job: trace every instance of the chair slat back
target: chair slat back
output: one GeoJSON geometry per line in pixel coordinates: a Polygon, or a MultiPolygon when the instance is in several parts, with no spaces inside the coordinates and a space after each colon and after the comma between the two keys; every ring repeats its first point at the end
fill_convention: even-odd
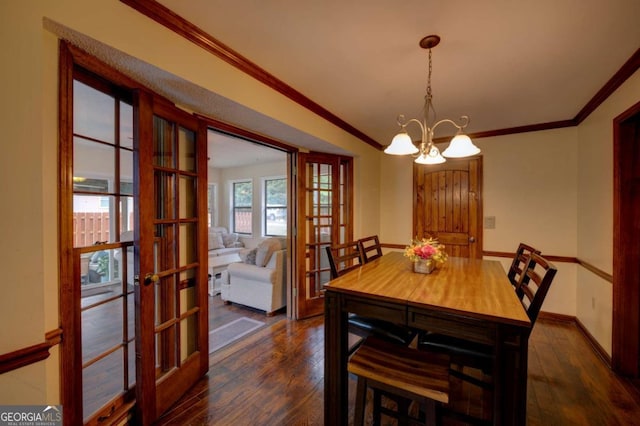
{"type": "Polygon", "coordinates": [[[363,263],[366,263],[382,256],[382,249],[377,235],[372,236],[363,238],[357,241],[360,248],[361,256],[362,254],[363,263]]]}
{"type": "Polygon", "coordinates": [[[552,282],[557,272],[557,268],[550,262],[535,252],[530,254],[529,266],[521,276],[516,291],[522,302],[533,325],[537,318],[545,298],[552,282]]]}
{"type": "Polygon", "coordinates": [[[357,241],[356,241],[335,245],[326,248],[331,272],[331,278],[334,279],[348,272],[361,266],[362,262],[362,257],[359,245],[357,241]]]}
{"type": "Polygon", "coordinates": [[[541,254],[540,251],[524,243],[520,243],[514,257],[510,268],[507,275],[509,280],[514,287],[517,287],[521,277],[523,273],[527,268],[527,262],[530,258],[531,253],[541,254]]]}

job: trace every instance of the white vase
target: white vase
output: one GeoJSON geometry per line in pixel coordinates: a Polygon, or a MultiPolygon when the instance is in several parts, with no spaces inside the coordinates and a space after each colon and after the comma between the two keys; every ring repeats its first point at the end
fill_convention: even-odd
{"type": "Polygon", "coordinates": [[[415,261],[414,262],[414,272],[419,273],[428,274],[432,272],[435,268],[435,262],[431,259],[419,259],[415,261]]]}

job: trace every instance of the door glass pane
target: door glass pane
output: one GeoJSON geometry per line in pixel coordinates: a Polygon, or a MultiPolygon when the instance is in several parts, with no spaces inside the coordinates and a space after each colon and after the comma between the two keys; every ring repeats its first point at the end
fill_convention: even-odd
{"type": "Polygon", "coordinates": [[[99,143],[76,137],[74,137],[74,157],[73,164],[74,188],[79,191],[94,192],[114,192],[112,186],[115,181],[115,147],[99,143]],[[92,184],[90,180],[99,177],[99,182],[107,182],[111,184],[107,186],[92,184]]]}
{"type": "Polygon", "coordinates": [[[157,171],[155,173],[155,193],[156,215],[156,219],[171,219],[175,218],[175,200],[176,196],[175,191],[175,174],[167,172],[157,171]]]}
{"type": "Polygon", "coordinates": [[[155,271],[156,273],[174,269],[176,266],[177,235],[176,234],[177,230],[176,225],[170,224],[161,224],[156,226],[155,247],[155,271]]]}
{"type": "Polygon", "coordinates": [[[82,337],[83,341],[82,356],[83,363],[88,362],[102,353],[122,343],[123,337],[122,330],[122,326],[109,320],[112,318],[123,318],[123,311],[122,298],[118,298],[109,302],[96,306],[94,306],[82,312],[82,337]]]}
{"type": "Polygon", "coordinates": [[[156,334],[156,379],[160,378],[173,369],[177,367],[178,360],[176,355],[178,346],[176,324],[174,324],[156,334]]]}
{"type": "Polygon", "coordinates": [[[133,241],[134,236],[133,234],[135,214],[134,203],[134,197],[120,197],[120,241],[133,241]]]}
{"type": "Polygon", "coordinates": [[[185,283],[189,286],[181,285],[180,296],[180,314],[182,315],[191,309],[197,306],[197,302],[195,288],[193,284],[195,285],[196,269],[194,268],[187,270],[180,273],[182,283],[185,283]]]}
{"type": "Polygon", "coordinates": [[[179,210],[179,218],[183,219],[194,218],[197,216],[196,201],[196,193],[197,189],[196,184],[196,178],[188,176],[180,176],[179,181],[179,195],[180,193],[179,202],[180,203],[179,210]]]}
{"type": "Polygon", "coordinates": [[[135,345],[135,340],[133,340],[128,343],[128,385],[128,389],[132,389],[136,382],[136,368],[135,345]]]}
{"type": "Polygon", "coordinates": [[[86,247],[95,245],[101,242],[109,242],[113,241],[111,233],[110,209],[115,197],[95,195],[73,195],[73,229],[74,247],[86,247]]]}
{"type": "Polygon", "coordinates": [[[132,149],[133,147],[133,110],[132,106],[124,102],[120,102],[120,142],[120,146],[132,149]]]}
{"type": "Polygon", "coordinates": [[[198,315],[199,314],[195,313],[180,321],[180,362],[184,362],[188,356],[196,352],[198,345],[197,323],[198,315]]]}
{"type": "Polygon", "coordinates": [[[175,306],[176,285],[175,280],[175,275],[171,274],[171,275],[161,278],[158,282],[154,284],[155,290],[156,311],[155,312],[155,322],[156,326],[162,326],[165,322],[170,322],[176,317],[175,306]]]}
{"type": "Polygon", "coordinates": [[[153,165],[170,168],[175,168],[174,151],[175,153],[174,140],[174,124],[157,116],[154,116],[154,150],[153,165]]]}
{"type": "Polygon", "coordinates": [[[180,225],[180,251],[179,260],[180,258],[179,266],[185,266],[192,263],[197,262],[197,240],[196,236],[197,228],[195,223],[186,223],[180,225]]]}
{"type": "Polygon", "coordinates": [[[182,171],[196,172],[196,137],[195,132],[179,126],[178,138],[179,142],[179,151],[180,155],[179,160],[179,169],[182,171]]]}
{"type": "Polygon", "coordinates": [[[109,354],[104,358],[99,360],[95,363],[83,369],[82,375],[83,385],[83,390],[82,394],[83,402],[83,416],[85,421],[100,408],[122,393],[125,389],[124,378],[124,352],[121,347],[114,352],[109,354]]]}
{"type": "Polygon", "coordinates": [[[133,152],[128,150],[123,149],[119,149],[120,157],[120,193],[122,194],[133,195],[133,152]]]}
{"type": "Polygon", "coordinates": [[[81,82],[75,80],[73,86],[73,102],[74,108],[73,115],[74,133],[106,142],[114,143],[115,115],[115,101],[113,97],[97,90],[81,82]]]}

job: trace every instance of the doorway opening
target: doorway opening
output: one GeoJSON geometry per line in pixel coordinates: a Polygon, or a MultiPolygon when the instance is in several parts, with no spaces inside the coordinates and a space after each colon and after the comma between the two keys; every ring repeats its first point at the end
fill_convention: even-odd
{"type": "Polygon", "coordinates": [[[291,152],[252,139],[210,128],[207,133],[209,198],[208,203],[209,218],[208,267],[210,279],[209,288],[209,327],[211,352],[219,350],[239,340],[261,327],[291,315],[287,295],[290,291],[290,252],[291,242],[290,226],[291,195],[289,190],[291,181],[289,170],[291,152]],[[268,254],[270,259],[256,257],[258,250],[276,240],[282,249],[268,254]]]}

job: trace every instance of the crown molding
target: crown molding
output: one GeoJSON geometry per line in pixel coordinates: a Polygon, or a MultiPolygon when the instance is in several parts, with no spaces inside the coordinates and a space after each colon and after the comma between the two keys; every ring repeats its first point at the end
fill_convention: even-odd
{"type": "MultiPolygon", "coordinates": [[[[137,11],[164,26],[268,86],[278,92],[375,148],[381,150],[384,146],[271,74],[193,24],[154,0],[119,0],[137,11]]],[[[632,75],[640,68],[640,49],[638,49],[613,76],[587,103],[574,118],[564,120],[472,133],[468,135],[475,139],[521,133],[577,126],[583,121],[632,75]]],[[[439,143],[448,141],[448,138],[438,138],[433,141],[439,143]]]]}
{"type": "Polygon", "coordinates": [[[373,147],[380,150],[384,148],[381,144],[326,109],[268,72],[201,29],[154,0],[120,0],[125,4],[197,45],[212,54],[228,63],[321,117],[373,147]]]}

